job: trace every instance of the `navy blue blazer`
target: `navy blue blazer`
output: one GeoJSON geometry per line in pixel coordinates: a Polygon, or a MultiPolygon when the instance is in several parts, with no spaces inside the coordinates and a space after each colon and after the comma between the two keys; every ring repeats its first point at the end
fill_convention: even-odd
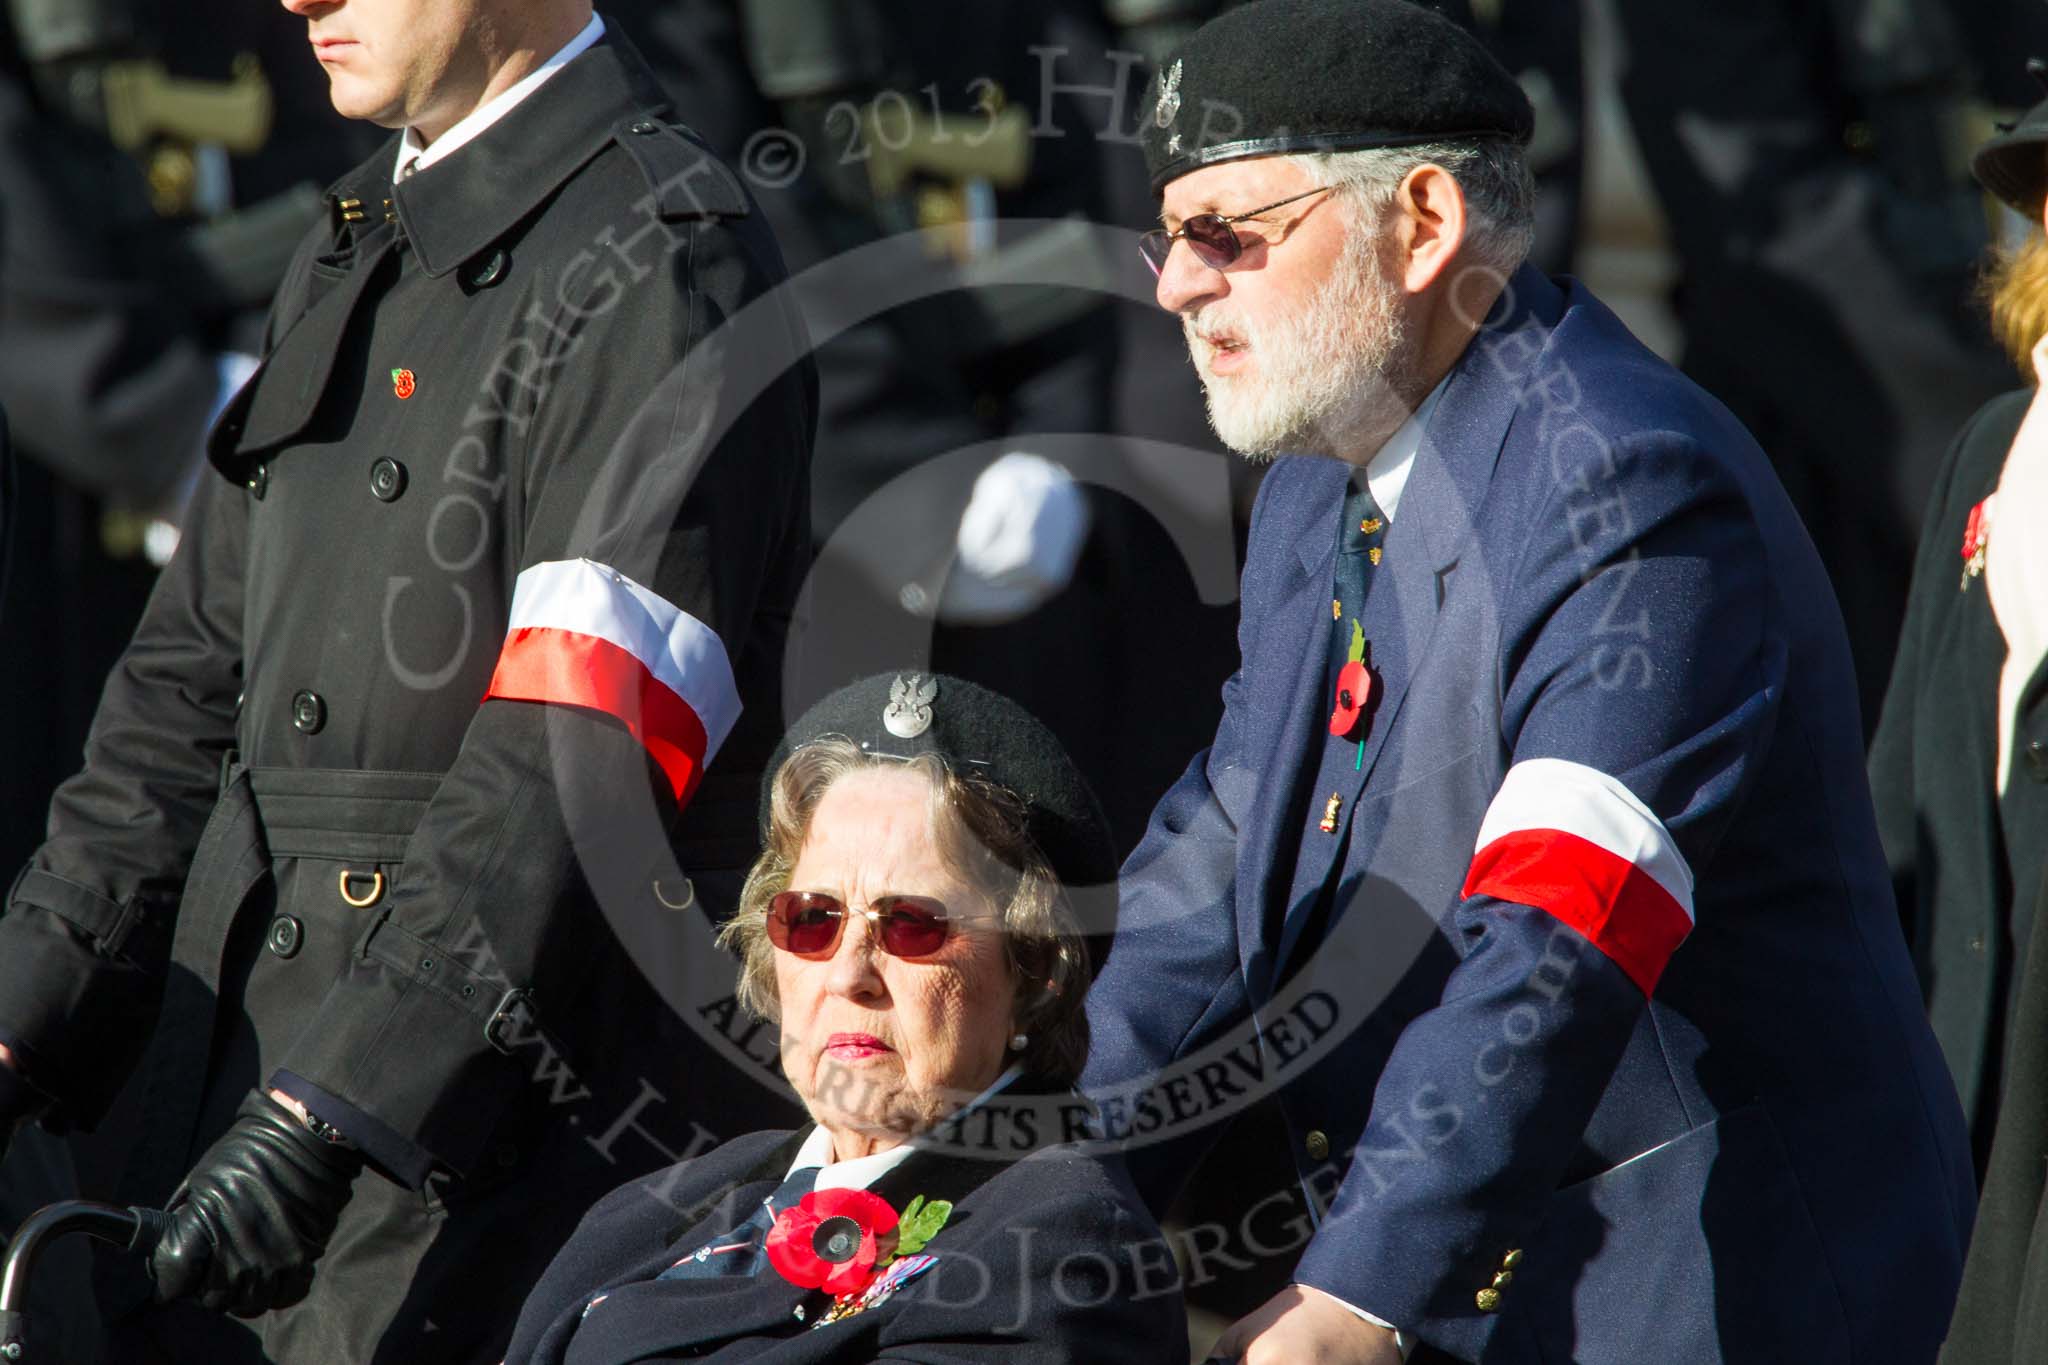
{"type": "Polygon", "coordinates": [[[506,1365],[649,1365],[660,1361],[837,1362],[1103,1362],[1107,1365],[1183,1365],[1189,1355],[1179,1273],[1158,1228],[1120,1171],[1069,1147],[1046,1147],[1021,1157],[920,1150],[870,1187],[901,1211],[914,1196],[953,1201],[954,1212],[924,1251],[937,1259],[925,1273],[867,1311],[819,1326],[830,1296],[797,1288],[769,1267],[753,1278],[658,1280],[661,1271],[737,1226],[781,1183],[807,1131],[752,1133],[660,1174],[622,1186],[593,1208],[529,1297],[516,1326],[506,1365]]]}
{"type": "Polygon", "coordinates": [[[1452,373],[1424,436],[1361,613],[1380,692],[1361,742],[1330,737],[1326,659],[1338,517],[1350,470],[1332,459],[1282,458],[1261,489],[1241,589],[1240,661],[1214,741],[1165,797],[1125,871],[1118,939],[1090,1000],[1096,1052],[1087,1082],[1155,1204],[1184,1176],[1207,1121],[1278,1089],[1302,1185],[1320,1218],[1296,1275],[1465,1361],[1921,1362],[1933,1359],[1954,1299],[1975,1193],[1959,1105],[1921,1010],[1875,833],[1843,624],[1816,554],[1761,450],[1724,408],[1644,348],[1582,287],[1522,269],[1452,373]]]}

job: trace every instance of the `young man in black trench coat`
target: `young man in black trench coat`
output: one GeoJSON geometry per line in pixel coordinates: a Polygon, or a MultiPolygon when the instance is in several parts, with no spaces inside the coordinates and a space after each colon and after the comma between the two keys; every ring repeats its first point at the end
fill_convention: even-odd
{"type": "Polygon", "coordinates": [[[0,1134],[31,1114],[56,1129],[94,1129],[100,1196],[173,1208],[147,1275],[112,1257],[97,1278],[111,1358],[121,1361],[496,1361],[530,1281],[599,1193],[771,1118],[771,1092],[713,1068],[633,968],[620,938],[649,916],[684,923],[752,853],[752,790],[781,723],[775,690],[782,632],[803,571],[814,389],[776,247],[734,175],[676,125],[641,60],[578,0],[284,0],[303,19],[337,108],[398,134],[330,191],[330,216],[304,243],[272,311],[261,370],[221,418],[183,543],[102,699],[82,771],[55,795],[47,841],[13,887],[0,928],[0,1134]]]}

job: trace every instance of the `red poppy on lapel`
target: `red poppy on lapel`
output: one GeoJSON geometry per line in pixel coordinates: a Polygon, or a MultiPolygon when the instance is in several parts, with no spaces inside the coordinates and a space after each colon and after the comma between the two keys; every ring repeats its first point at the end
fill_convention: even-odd
{"type": "Polygon", "coordinates": [[[1361,660],[1353,659],[1344,664],[1337,678],[1335,704],[1329,723],[1330,733],[1337,738],[1346,739],[1354,737],[1362,715],[1371,700],[1373,685],[1371,675],[1361,660]]]}
{"type": "Polygon", "coordinates": [[[789,1282],[805,1289],[822,1289],[836,1297],[860,1293],[875,1279],[877,1266],[895,1250],[898,1213],[887,1201],[865,1190],[831,1189],[806,1194],[795,1207],[778,1214],[765,1240],[765,1251],[771,1265],[789,1282]]]}
{"type": "Polygon", "coordinates": [[[1961,550],[1964,566],[1960,586],[1966,591],[1971,579],[1983,573],[1987,557],[1994,498],[1988,497],[1972,507],[1967,522],[1961,550]]]}
{"type": "Polygon", "coordinates": [[[413,372],[404,368],[394,368],[391,372],[395,396],[401,400],[409,399],[416,390],[416,378],[413,372]]]}

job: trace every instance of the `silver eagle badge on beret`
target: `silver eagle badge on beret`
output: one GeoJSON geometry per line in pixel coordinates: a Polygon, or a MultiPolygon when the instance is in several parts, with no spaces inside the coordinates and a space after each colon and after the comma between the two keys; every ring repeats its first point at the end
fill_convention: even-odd
{"type": "Polygon", "coordinates": [[[891,735],[903,739],[913,739],[925,733],[931,726],[933,719],[932,703],[938,693],[938,681],[919,673],[898,674],[891,685],[889,703],[883,714],[883,724],[891,735]]]}
{"type": "Polygon", "coordinates": [[[1181,107],[1182,101],[1179,89],[1183,72],[1183,62],[1176,60],[1162,79],[1161,88],[1154,115],[1155,126],[1165,130],[1172,124],[1181,107]]]}

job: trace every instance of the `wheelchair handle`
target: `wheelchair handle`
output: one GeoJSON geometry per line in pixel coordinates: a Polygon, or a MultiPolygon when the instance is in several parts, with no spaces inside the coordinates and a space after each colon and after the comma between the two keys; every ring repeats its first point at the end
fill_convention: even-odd
{"type": "Polygon", "coordinates": [[[75,1233],[123,1246],[129,1251],[146,1255],[153,1251],[167,1224],[167,1215],[159,1210],[117,1206],[84,1201],[71,1201],[49,1205],[24,1220],[8,1243],[0,1270],[0,1365],[15,1365],[28,1359],[27,1322],[23,1309],[34,1259],[46,1242],[75,1233]]]}

